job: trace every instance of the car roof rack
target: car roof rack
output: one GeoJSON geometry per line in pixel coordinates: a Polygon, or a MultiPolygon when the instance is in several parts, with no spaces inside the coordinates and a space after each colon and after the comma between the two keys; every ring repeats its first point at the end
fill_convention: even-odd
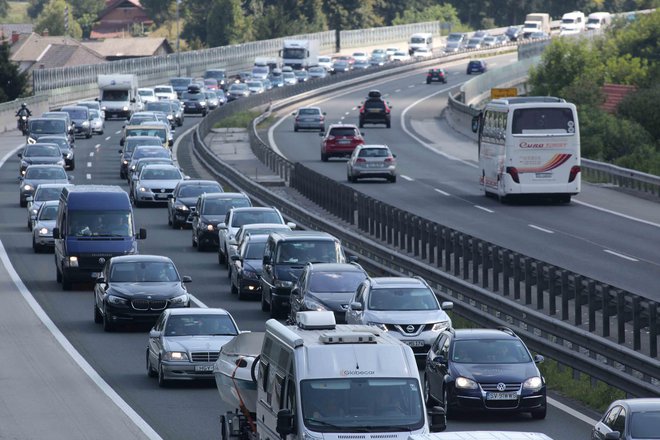
{"type": "Polygon", "coordinates": [[[515,332],[510,328],[505,326],[498,326],[497,329],[508,334],[512,336],[516,336],[515,332]]]}

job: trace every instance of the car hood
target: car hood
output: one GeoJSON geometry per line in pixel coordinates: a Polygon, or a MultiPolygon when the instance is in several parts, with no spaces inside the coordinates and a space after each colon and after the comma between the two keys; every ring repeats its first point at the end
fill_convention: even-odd
{"type": "Polygon", "coordinates": [[[299,265],[295,265],[277,264],[275,267],[275,272],[278,279],[284,281],[295,281],[299,278],[303,271],[305,266],[304,264],[299,265]]]}
{"type": "Polygon", "coordinates": [[[375,322],[389,324],[425,324],[436,323],[442,321],[448,321],[449,318],[445,312],[441,310],[411,311],[377,311],[369,310],[364,312],[364,318],[365,322],[375,322]]]}
{"type": "Polygon", "coordinates": [[[223,221],[225,217],[224,215],[202,215],[201,217],[200,215],[200,220],[205,223],[214,225],[214,226],[223,221]]]}
{"type": "Polygon", "coordinates": [[[195,206],[198,199],[198,197],[178,197],[176,201],[181,203],[185,205],[190,208],[190,207],[195,206]]]}
{"type": "Polygon", "coordinates": [[[195,336],[169,336],[164,338],[164,346],[165,350],[170,351],[201,352],[212,352],[219,351],[224,345],[235,337],[235,335],[212,336],[210,335],[199,335],[195,336]]]}
{"type": "Polygon", "coordinates": [[[452,363],[453,373],[454,377],[462,376],[483,383],[503,382],[508,383],[521,383],[528,378],[539,375],[538,371],[534,363],[530,361],[529,363],[513,364],[484,364],[452,363]]]}
{"type": "Polygon", "coordinates": [[[24,179],[21,183],[20,187],[26,184],[29,184],[36,188],[39,185],[49,183],[53,183],[60,184],[64,183],[68,185],[69,181],[65,179],[31,179],[24,179]]]}
{"type": "Polygon", "coordinates": [[[56,224],[56,220],[40,220],[35,224],[34,229],[39,230],[37,229],[45,227],[50,231],[52,231],[52,229],[56,224]]]}
{"type": "Polygon", "coordinates": [[[155,179],[157,180],[142,180],[138,182],[138,187],[142,186],[146,188],[174,188],[180,180],[161,180],[155,179]]]}
{"type": "Polygon", "coordinates": [[[172,298],[186,293],[180,282],[149,282],[147,283],[134,282],[130,283],[111,283],[107,293],[114,294],[132,298],[141,298],[149,296],[163,299],[172,298]]]}
{"type": "Polygon", "coordinates": [[[22,160],[27,163],[34,164],[57,164],[62,158],[59,156],[32,156],[28,157],[23,157],[22,160]]]}
{"type": "Polygon", "coordinates": [[[320,302],[326,306],[333,311],[341,311],[346,310],[346,308],[353,296],[355,292],[313,292],[308,295],[310,298],[320,302]]]}
{"type": "Polygon", "coordinates": [[[261,273],[263,267],[262,260],[263,259],[245,259],[243,262],[243,267],[248,270],[253,271],[251,272],[261,273]]]}

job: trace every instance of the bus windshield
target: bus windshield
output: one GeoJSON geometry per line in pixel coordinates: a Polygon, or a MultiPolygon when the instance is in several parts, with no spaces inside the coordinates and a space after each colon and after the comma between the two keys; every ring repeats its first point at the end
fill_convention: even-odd
{"type": "Polygon", "coordinates": [[[539,107],[536,108],[523,108],[514,110],[512,124],[512,135],[547,134],[575,134],[575,123],[572,110],[570,108],[550,107],[543,108],[539,107]]]}

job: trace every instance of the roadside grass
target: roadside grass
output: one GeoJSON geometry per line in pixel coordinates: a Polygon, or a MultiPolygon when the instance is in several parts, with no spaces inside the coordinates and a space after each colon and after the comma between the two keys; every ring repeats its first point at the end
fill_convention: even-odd
{"type": "Polygon", "coordinates": [[[224,118],[214,125],[214,128],[247,128],[249,125],[260,113],[256,111],[247,111],[243,112],[237,113],[225,118],[224,118]]]}
{"type": "Polygon", "coordinates": [[[32,22],[27,13],[29,2],[25,1],[24,2],[18,1],[8,1],[8,11],[7,16],[2,20],[6,24],[24,24],[32,22]]]}
{"type": "MultiPolygon", "coordinates": [[[[612,401],[626,398],[626,393],[616,388],[612,387],[601,381],[593,381],[587,374],[581,373],[574,373],[572,368],[563,365],[555,360],[545,357],[544,363],[539,364],[539,369],[545,378],[548,389],[575,401],[577,401],[590,408],[600,413],[604,412],[612,401]]],[[[452,312],[448,313],[451,317],[454,328],[475,328],[479,326],[473,322],[459,316],[452,312]]]]}

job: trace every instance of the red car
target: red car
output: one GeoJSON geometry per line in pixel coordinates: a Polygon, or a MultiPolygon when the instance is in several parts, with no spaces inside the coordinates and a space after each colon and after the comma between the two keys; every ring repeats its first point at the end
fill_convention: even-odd
{"type": "Polygon", "coordinates": [[[331,157],[349,157],[357,146],[365,142],[357,126],[350,124],[331,124],[325,134],[319,133],[323,138],[321,142],[321,160],[325,162],[331,157]]]}

